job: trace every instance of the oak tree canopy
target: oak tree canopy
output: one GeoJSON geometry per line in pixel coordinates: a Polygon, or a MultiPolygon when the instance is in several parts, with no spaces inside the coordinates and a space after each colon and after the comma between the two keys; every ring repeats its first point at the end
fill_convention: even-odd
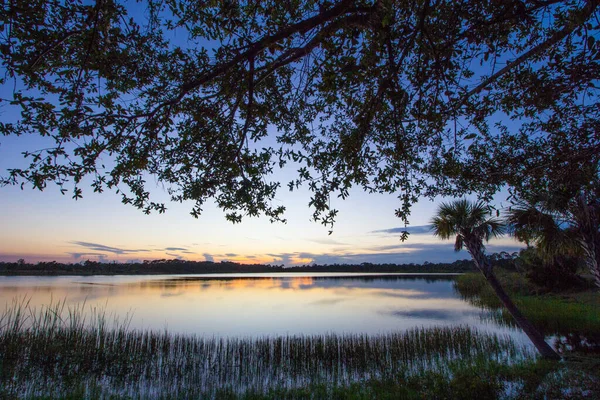
{"type": "Polygon", "coordinates": [[[192,214],[198,216],[205,201],[212,198],[234,223],[244,215],[265,215],[274,220],[283,219],[284,207],[273,200],[280,183],[270,177],[272,170],[288,165],[298,170],[288,187],[309,186],[315,219],[330,225],[337,213],[328,206],[331,195],[345,197],[354,185],[370,192],[394,193],[400,200],[397,215],[405,220],[418,197],[475,193],[488,198],[507,184],[519,196],[578,176],[580,186],[596,185],[600,150],[598,87],[600,53],[598,0],[337,0],[238,1],[224,0],[96,0],[20,0],[2,2],[0,42],[1,66],[0,135],[39,136],[39,146],[26,151],[27,163],[0,173],[3,184],[30,184],[40,190],[53,183],[78,199],[90,183],[94,191],[117,190],[127,202],[147,212],[166,208],[151,195],[157,184],[164,186],[174,201],[194,200],[192,214]]]}

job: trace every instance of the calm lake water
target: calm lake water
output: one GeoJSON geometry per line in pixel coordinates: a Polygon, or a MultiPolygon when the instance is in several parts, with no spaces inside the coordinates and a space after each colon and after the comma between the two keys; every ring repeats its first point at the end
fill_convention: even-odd
{"type": "Polygon", "coordinates": [[[462,300],[453,288],[451,276],[443,275],[377,274],[281,274],[175,275],[22,277],[0,277],[0,306],[25,299],[36,309],[65,300],[65,308],[82,307],[88,314],[94,308],[104,310],[107,315],[130,319],[130,328],[160,330],[204,336],[257,336],[286,334],[361,333],[373,334],[405,330],[414,327],[468,325],[482,330],[510,335],[520,343],[529,343],[519,330],[499,326],[487,318],[487,312],[477,308],[462,300]]]}

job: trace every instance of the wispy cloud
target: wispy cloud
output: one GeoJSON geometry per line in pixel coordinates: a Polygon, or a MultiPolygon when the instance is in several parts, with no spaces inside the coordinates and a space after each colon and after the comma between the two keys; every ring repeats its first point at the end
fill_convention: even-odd
{"type": "Polygon", "coordinates": [[[125,254],[129,254],[141,252],[148,252],[151,250],[145,249],[126,249],[115,247],[94,243],[77,241],[73,241],[69,243],[84,247],[91,250],[103,252],[107,252],[121,255],[125,254]]]}
{"type": "Polygon", "coordinates": [[[76,260],[80,260],[84,258],[90,258],[88,257],[98,258],[98,261],[104,262],[107,261],[107,255],[103,253],[85,252],[77,253],[79,252],[68,252],[67,254],[71,256],[76,260]]]}
{"type": "Polygon", "coordinates": [[[166,252],[165,254],[172,257],[179,259],[182,259],[182,256],[181,255],[176,253],[166,252]]]}
{"type": "Polygon", "coordinates": [[[185,251],[189,250],[187,248],[177,247],[167,247],[163,249],[166,251],[185,251]]]}

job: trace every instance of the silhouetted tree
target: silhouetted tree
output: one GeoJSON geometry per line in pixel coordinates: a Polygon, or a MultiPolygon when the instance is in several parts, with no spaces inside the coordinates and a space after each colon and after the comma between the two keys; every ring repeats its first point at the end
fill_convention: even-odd
{"type": "Polygon", "coordinates": [[[540,254],[549,260],[566,255],[577,256],[582,256],[594,279],[595,285],[600,289],[600,201],[595,193],[581,191],[574,196],[568,195],[560,195],[555,192],[545,196],[539,196],[533,201],[522,201],[508,210],[507,221],[512,227],[511,232],[517,238],[528,243],[533,242],[540,251],[540,254]]]}
{"type": "Polygon", "coordinates": [[[351,0],[245,1],[149,0],[125,5],[125,0],[69,1],[4,1],[0,7],[0,50],[3,117],[0,123],[0,136],[40,137],[25,153],[29,165],[15,165],[2,180],[6,184],[29,183],[40,191],[53,181],[76,198],[82,197],[82,184],[89,181],[97,192],[110,188],[122,195],[122,201],[149,212],[166,210],[164,204],[153,201],[146,183],[149,176],[166,188],[174,201],[194,200],[192,214],[198,217],[206,200],[213,199],[234,223],[244,215],[265,214],[273,220],[283,219],[284,207],[273,200],[280,183],[268,179],[273,169],[291,162],[299,174],[289,182],[290,190],[307,183],[315,218],[331,225],[336,215],[329,202],[330,195],[346,197],[353,185],[370,192],[395,193],[401,201],[396,215],[406,220],[411,204],[421,196],[458,195],[474,191],[489,197],[506,183],[518,193],[535,191],[551,178],[572,174],[600,161],[598,89],[600,49],[598,42],[598,0],[577,1],[467,0],[351,0]]]}
{"type": "Polygon", "coordinates": [[[546,343],[543,336],[520,311],[512,301],[497,279],[493,271],[492,266],[485,254],[483,240],[487,241],[492,237],[500,236],[506,231],[501,219],[488,217],[490,209],[482,202],[471,202],[467,200],[458,200],[450,203],[442,203],[435,216],[431,221],[433,233],[443,239],[448,239],[455,237],[455,250],[460,251],[464,246],[472,257],[476,266],[486,279],[500,300],[533,343],[543,357],[553,359],[560,359],[559,355],[546,343]]]}

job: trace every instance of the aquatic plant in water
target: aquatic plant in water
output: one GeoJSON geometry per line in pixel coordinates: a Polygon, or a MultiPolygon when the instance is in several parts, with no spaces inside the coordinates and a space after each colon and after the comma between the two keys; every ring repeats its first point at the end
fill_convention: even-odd
{"type": "Polygon", "coordinates": [[[371,380],[398,379],[427,371],[443,372],[451,362],[467,364],[482,360],[507,364],[533,358],[530,351],[513,343],[510,338],[488,334],[466,327],[417,328],[402,332],[376,335],[340,334],[284,336],[209,338],[159,332],[129,329],[127,319],[120,321],[106,317],[102,310],[94,310],[86,321],[81,307],[66,308],[64,302],[38,310],[31,309],[26,302],[15,302],[5,310],[0,319],[0,396],[28,398],[40,395],[55,397],[78,395],[85,397],[123,396],[142,397],[159,397],[167,392],[172,397],[211,396],[223,390],[236,394],[261,393],[322,385],[329,387],[341,387],[371,380]]]}

